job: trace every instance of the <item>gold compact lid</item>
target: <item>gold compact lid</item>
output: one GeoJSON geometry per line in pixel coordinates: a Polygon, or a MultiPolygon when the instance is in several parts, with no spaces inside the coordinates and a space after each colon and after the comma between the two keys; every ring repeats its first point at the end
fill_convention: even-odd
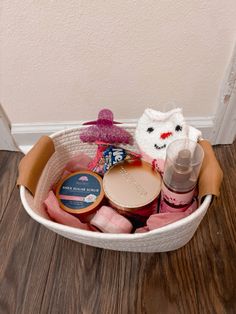
{"type": "Polygon", "coordinates": [[[136,161],[130,162],[126,161],[113,166],[109,171],[105,173],[103,180],[103,185],[105,196],[114,204],[120,207],[129,208],[137,208],[148,204],[158,197],[161,189],[161,177],[159,173],[153,169],[149,163],[142,161],[136,161]]]}

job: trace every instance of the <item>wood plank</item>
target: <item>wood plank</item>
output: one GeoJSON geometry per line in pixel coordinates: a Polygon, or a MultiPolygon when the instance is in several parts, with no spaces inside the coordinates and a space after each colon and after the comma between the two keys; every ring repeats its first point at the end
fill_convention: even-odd
{"type": "MultiPolygon", "coordinates": [[[[148,313],[233,313],[235,306],[235,276],[233,272],[233,264],[227,265],[230,258],[236,259],[234,253],[227,252],[225,260],[221,258],[225,252],[224,246],[221,250],[211,250],[212,241],[206,241],[206,235],[209,239],[209,229],[204,238],[201,232],[194,238],[194,242],[175,252],[156,254],[140,254],[115,252],[92,248],[71,242],[65,239],[58,239],[52,261],[41,311],[47,313],[148,313]]],[[[222,244],[226,239],[221,239],[222,244]]]]}
{"type": "Polygon", "coordinates": [[[15,187],[7,206],[6,211],[0,224],[0,302],[0,313],[20,313],[24,314],[33,313],[39,313],[40,309],[49,268],[55,242],[56,236],[53,232],[47,230],[31,219],[24,210],[20,202],[18,189],[15,187]]]}
{"type": "Polygon", "coordinates": [[[0,151],[0,222],[12,192],[16,183],[16,179],[17,177],[18,171],[17,167],[19,162],[23,156],[23,154],[19,152],[11,153],[13,152],[5,151],[0,151]]]}

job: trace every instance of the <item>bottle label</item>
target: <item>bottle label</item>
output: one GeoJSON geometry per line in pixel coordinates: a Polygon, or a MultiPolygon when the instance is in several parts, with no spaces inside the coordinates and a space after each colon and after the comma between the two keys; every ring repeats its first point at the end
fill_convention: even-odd
{"type": "Polygon", "coordinates": [[[162,187],[160,205],[160,213],[171,212],[184,212],[189,206],[193,200],[195,189],[193,189],[189,192],[185,193],[182,193],[174,192],[168,189],[164,183],[163,182],[162,187]]]}

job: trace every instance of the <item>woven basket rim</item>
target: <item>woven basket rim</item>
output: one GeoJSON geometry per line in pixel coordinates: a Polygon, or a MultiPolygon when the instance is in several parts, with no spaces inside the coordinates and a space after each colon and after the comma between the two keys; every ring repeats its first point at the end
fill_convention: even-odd
{"type": "Polygon", "coordinates": [[[183,226],[189,223],[197,218],[206,207],[208,208],[210,204],[212,199],[212,195],[207,195],[202,203],[192,214],[177,221],[157,229],[142,233],[125,234],[102,233],[91,231],[85,230],[60,224],[56,222],[47,219],[37,214],[29,205],[26,199],[26,193],[29,193],[25,187],[21,185],[20,188],[20,195],[22,203],[25,209],[30,216],[36,221],[50,228],[65,232],[71,233],[79,235],[89,236],[93,238],[107,239],[107,240],[116,238],[119,239],[125,239],[129,240],[136,239],[142,239],[152,234],[160,234],[167,231],[176,229],[178,227],[183,226]]]}

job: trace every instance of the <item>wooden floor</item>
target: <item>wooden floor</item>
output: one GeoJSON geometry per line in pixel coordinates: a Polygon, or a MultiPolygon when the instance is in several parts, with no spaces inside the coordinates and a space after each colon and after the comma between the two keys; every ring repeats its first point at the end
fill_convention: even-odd
{"type": "Polygon", "coordinates": [[[61,237],[39,225],[30,218],[24,210],[21,204],[18,190],[15,186],[17,171],[17,165],[22,157],[22,153],[0,152],[0,314],[6,314],[21,313],[25,314],[48,313],[122,314],[134,314],[145,313],[149,314],[206,313],[236,313],[236,142],[234,145],[218,146],[215,150],[224,172],[224,179],[221,196],[209,210],[193,239],[183,248],[173,252],[157,254],[123,253],[99,249],[76,243],[61,237]]]}

